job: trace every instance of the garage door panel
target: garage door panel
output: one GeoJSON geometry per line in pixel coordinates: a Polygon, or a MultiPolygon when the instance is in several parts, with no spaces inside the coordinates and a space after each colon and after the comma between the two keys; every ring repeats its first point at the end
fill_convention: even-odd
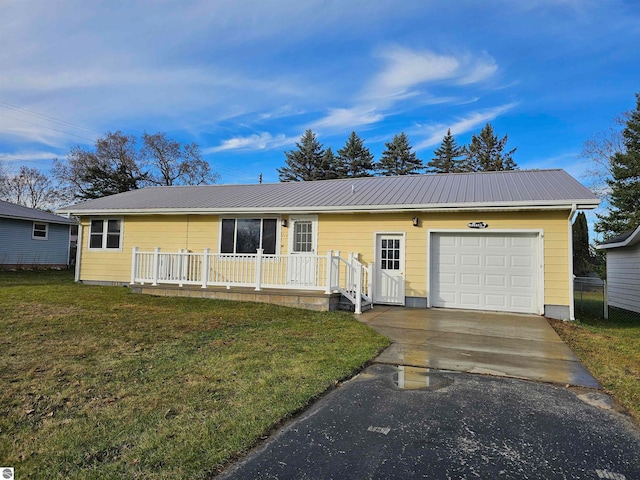
{"type": "Polygon", "coordinates": [[[486,247],[490,248],[494,247],[499,248],[505,248],[507,245],[507,239],[503,237],[499,237],[493,236],[492,237],[488,237],[486,240],[486,247]]]}
{"type": "Polygon", "coordinates": [[[464,286],[474,286],[479,287],[481,284],[481,279],[479,274],[464,274],[464,273],[460,275],[460,284],[464,286]]]}
{"type": "Polygon", "coordinates": [[[506,287],[507,285],[507,279],[505,275],[485,275],[485,285],[489,287],[506,287]]]}
{"type": "Polygon", "coordinates": [[[477,267],[481,266],[481,256],[477,254],[470,255],[468,254],[463,254],[459,256],[461,260],[459,265],[469,267],[467,266],[477,267]]]}
{"type": "Polygon", "coordinates": [[[433,306],[528,313],[538,313],[538,238],[536,234],[468,233],[452,233],[432,233],[431,242],[432,281],[431,303],[433,306]]]}
{"type": "Polygon", "coordinates": [[[459,243],[462,247],[480,247],[481,240],[477,237],[460,237],[461,239],[459,243]]]}
{"type": "Polygon", "coordinates": [[[485,258],[485,266],[490,267],[503,267],[507,264],[506,259],[504,255],[492,255],[486,254],[484,258],[485,258]]]}
{"type": "Polygon", "coordinates": [[[498,295],[486,294],[485,297],[485,306],[493,309],[500,310],[505,309],[507,306],[506,299],[504,295],[498,295]]]}

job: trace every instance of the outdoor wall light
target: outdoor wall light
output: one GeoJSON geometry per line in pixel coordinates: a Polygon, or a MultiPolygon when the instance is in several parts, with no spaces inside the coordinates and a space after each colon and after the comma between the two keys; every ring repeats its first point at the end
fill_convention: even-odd
{"type": "Polygon", "coordinates": [[[287,220],[285,219],[281,219],[281,226],[283,227],[287,227],[287,220]]]}
{"type": "Polygon", "coordinates": [[[412,224],[414,227],[418,227],[419,225],[419,218],[417,217],[413,217],[412,220],[412,224]]]}

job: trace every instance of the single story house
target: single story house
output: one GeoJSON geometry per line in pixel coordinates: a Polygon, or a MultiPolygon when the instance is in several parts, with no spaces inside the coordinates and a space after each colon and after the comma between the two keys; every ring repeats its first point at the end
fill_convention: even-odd
{"type": "Polygon", "coordinates": [[[614,307],[640,314],[640,226],[636,229],[610,239],[597,246],[598,249],[604,249],[606,253],[607,279],[608,305],[614,307]]]}
{"type": "Polygon", "coordinates": [[[42,267],[52,268],[57,267],[65,267],[69,265],[70,251],[70,228],[78,222],[74,220],[50,213],[0,200],[0,268],[5,269],[42,267]]]}
{"type": "Polygon", "coordinates": [[[291,289],[315,291],[329,295],[339,292],[361,309],[361,301],[415,307],[440,307],[540,314],[555,318],[573,318],[572,250],[571,225],[576,210],[597,208],[600,200],[562,169],[362,178],[268,184],[151,187],[84,202],[60,211],[81,218],[79,258],[76,275],[78,281],[107,284],[156,285],[171,284],[187,288],[219,289],[250,288],[260,291],[291,289]]]}

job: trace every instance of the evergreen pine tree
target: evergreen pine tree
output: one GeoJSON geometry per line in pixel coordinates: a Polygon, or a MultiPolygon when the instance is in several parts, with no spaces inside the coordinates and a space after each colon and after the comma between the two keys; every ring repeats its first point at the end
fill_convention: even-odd
{"type": "Polygon", "coordinates": [[[340,172],[340,164],[338,159],[333,152],[331,147],[328,147],[325,151],[320,165],[316,174],[316,180],[324,180],[329,179],[342,178],[340,172]]]}
{"type": "Polygon", "coordinates": [[[422,160],[417,157],[415,152],[413,152],[408,138],[404,132],[393,137],[392,141],[385,143],[386,149],[382,153],[381,161],[375,166],[381,175],[389,176],[402,175],[417,174],[424,168],[422,160]]]}
{"type": "Polygon", "coordinates": [[[309,128],[301,137],[299,142],[296,142],[297,149],[286,152],[285,166],[277,169],[280,182],[299,181],[309,181],[321,179],[326,175],[326,170],[323,166],[327,160],[323,146],[317,139],[315,134],[309,128]]]}
{"type": "Polygon", "coordinates": [[[340,178],[349,178],[367,177],[372,176],[372,172],[374,168],[373,156],[367,147],[365,147],[362,139],[353,131],[343,147],[337,151],[337,161],[340,178]]]}
{"type": "Polygon", "coordinates": [[[434,152],[434,157],[427,165],[427,173],[457,173],[465,170],[462,164],[464,156],[465,150],[464,146],[459,146],[455,140],[449,129],[441,144],[434,152]]]}
{"type": "Polygon", "coordinates": [[[517,149],[517,147],[505,153],[504,150],[509,137],[506,134],[502,139],[498,139],[491,124],[487,123],[479,135],[473,135],[470,143],[466,148],[465,171],[493,171],[514,170],[518,168],[512,156],[517,149]]]}
{"type": "Polygon", "coordinates": [[[608,179],[607,183],[611,190],[610,199],[610,207],[607,213],[603,215],[597,214],[598,220],[595,227],[596,231],[603,233],[606,239],[636,228],[640,225],[640,92],[636,96],[636,109],[630,115],[623,132],[624,152],[614,153],[611,159],[612,178],[608,179]]]}
{"type": "Polygon", "coordinates": [[[587,220],[584,212],[579,212],[572,226],[573,254],[573,273],[577,276],[583,276],[592,271],[593,269],[593,265],[591,252],[589,244],[589,237],[587,220]]]}

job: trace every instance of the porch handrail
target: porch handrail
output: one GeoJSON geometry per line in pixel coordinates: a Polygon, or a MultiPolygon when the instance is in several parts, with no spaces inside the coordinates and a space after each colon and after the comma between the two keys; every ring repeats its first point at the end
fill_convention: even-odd
{"type": "Polygon", "coordinates": [[[357,260],[357,254],[350,254],[348,259],[341,258],[339,251],[328,251],[326,255],[288,254],[265,254],[261,248],[254,254],[230,254],[212,253],[207,249],[200,253],[183,250],[176,252],[164,252],[158,247],[151,251],[140,251],[138,247],[134,247],[132,252],[131,275],[131,284],[150,284],[154,286],[161,284],[183,285],[200,285],[202,289],[210,286],[239,287],[251,287],[258,291],[263,288],[300,289],[324,291],[325,293],[340,292],[355,305],[356,313],[361,313],[363,299],[371,302],[371,274],[370,269],[357,260]]]}

